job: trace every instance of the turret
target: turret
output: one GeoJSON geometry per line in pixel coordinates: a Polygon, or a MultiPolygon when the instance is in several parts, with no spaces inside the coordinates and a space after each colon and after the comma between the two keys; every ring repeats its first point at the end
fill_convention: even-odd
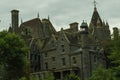
{"type": "Polygon", "coordinates": [[[83,34],[88,34],[88,27],[87,23],[83,21],[80,27],[82,35],[83,34]]]}
{"type": "Polygon", "coordinates": [[[12,10],[11,13],[11,17],[12,21],[11,19],[12,23],[11,21],[12,25],[12,28],[13,32],[18,33],[19,31],[18,27],[19,23],[19,11],[17,10],[12,10]]]}
{"type": "Polygon", "coordinates": [[[82,44],[81,44],[83,48],[86,48],[88,44],[88,27],[87,23],[83,21],[80,27],[81,33],[81,38],[82,44]]]}
{"type": "Polygon", "coordinates": [[[81,44],[82,50],[82,54],[83,60],[81,61],[83,61],[82,65],[83,63],[82,68],[82,75],[83,73],[82,78],[83,80],[87,80],[90,76],[90,66],[89,59],[89,55],[88,42],[89,42],[88,39],[88,27],[87,23],[83,21],[80,27],[81,29],[81,42],[82,40],[81,44]]]}
{"type": "MultiPolygon", "coordinates": [[[[95,26],[97,26],[97,21],[99,18],[101,25],[102,23],[101,17],[100,17],[98,12],[97,9],[96,5],[96,1],[94,1],[94,7],[93,16],[92,14],[91,22],[89,23],[91,23],[95,26]]],[[[91,25],[90,27],[92,27],[91,25]]]]}

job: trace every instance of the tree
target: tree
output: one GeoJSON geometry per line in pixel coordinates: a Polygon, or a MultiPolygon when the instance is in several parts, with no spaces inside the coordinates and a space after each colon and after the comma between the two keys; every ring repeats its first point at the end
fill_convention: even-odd
{"type": "Polygon", "coordinates": [[[80,80],[80,77],[74,73],[71,73],[67,75],[64,80],[80,80]]]}
{"type": "Polygon", "coordinates": [[[7,31],[3,31],[1,32],[0,33],[0,66],[1,64],[4,68],[6,73],[4,76],[1,76],[5,79],[3,80],[18,80],[18,79],[26,74],[26,69],[25,71],[26,67],[27,59],[26,59],[27,57],[28,49],[23,39],[19,36],[13,33],[5,32],[7,31]]]}
{"type": "Polygon", "coordinates": [[[90,78],[89,80],[116,80],[115,76],[115,72],[114,72],[110,69],[105,69],[101,66],[99,66],[93,73],[93,74],[90,78]]]}
{"type": "Polygon", "coordinates": [[[120,79],[119,75],[120,77],[120,38],[118,30],[116,31],[118,32],[114,31],[114,37],[112,41],[112,46],[110,47],[111,51],[109,56],[107,57],[110,59],[111,63],[111,68],[115,73],[116,71],[116,77],[120,79]]]}
{"type": "Polygon", "coordinates": [[[49,72],[45,75],[44,80],[54,80],[54,77],[52,73],[49,72]]]}

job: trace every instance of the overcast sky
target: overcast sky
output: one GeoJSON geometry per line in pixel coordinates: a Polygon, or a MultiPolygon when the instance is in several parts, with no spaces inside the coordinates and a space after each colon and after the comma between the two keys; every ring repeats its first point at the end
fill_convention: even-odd
{"type": "MultiPolygon", "coordinates": [[[[37,17],[38,11],[39,13],[40,19],[49,17],[48,16],[49,14],[50,18],[50,19],[52,23],[56,30],[60,30],[61,27],[65,28],[63,29],[69,28],[69,24],[73,22],[79,22],[79,27],[83,20],[87,20],[88,25],[91,19],[94,7],[93,2],[95,0],[2,0],[0,3],[0,21],[1,19],[0,26],[0,30],[6,29],[10,26],[11,22],[11,15],[10,11],[13,9],[16,9],[20,11],[19,19],[21,20],[22,17],[23,22],[37,17]]],[[[120,0],[96,0],[97,2],[97,9],[102,19],[105,21],[107,20],[109,23],[111,30],[114,27],[120,27],[120,0]]]]}

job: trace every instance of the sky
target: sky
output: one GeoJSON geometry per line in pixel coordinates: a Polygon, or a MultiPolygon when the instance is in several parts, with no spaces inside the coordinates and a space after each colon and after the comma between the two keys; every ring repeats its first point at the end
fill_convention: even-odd
{"type": "MultiPolygon", "coordinates": [[[[52,23],[56,30],[60,30],[62,28],[64,29],[69,28],[69,24],[75,22],[79,22],[79,27],[83,20],[87,21],[88,25],[90,21],[93,13],[94,7],[94,3],[93,5],[94,0],[2,0],[0,3],[0,31],[3,30],[7,30],[9,27],[11,23],[11,15],[10,11],[14,9],[20,10],[19,11],[19,22],[20,22],[22,18],[23,23],[24,22],[37,17],[38,12],[39,14],[39,19],[48,18],[48,15],[52,23]]],[[[97,4],[96,4],[98,12],[101,17],[102,20],[107,21],[108,21],[109,24],[110,26],[111,31],[113,27],[117,27],[120,28],[120,0],[96,0],[97,4]]]]}

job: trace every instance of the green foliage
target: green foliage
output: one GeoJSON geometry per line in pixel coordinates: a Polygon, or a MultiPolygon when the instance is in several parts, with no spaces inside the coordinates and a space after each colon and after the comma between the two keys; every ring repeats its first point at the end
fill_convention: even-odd
{"type": "Polygon", "coordinates": [[[105,69],[100,66],[94,71],[92,77],[88,80],[116,80],[115,76],[115,72],[110,69],[105,69]]]}
{"type": "Polygon", "coordinates": [[[27,80],[26,77],[22,77],[18,80],[27,80]]]}
{"type": "Polygon", "coordinates": [[[111,58],[112,63],[115,64],[116,68],[118,66],[120,66],[120,36],[119,38],[112,41],[111,52],[111,53],[108,57],[110,60],[111,58]]]}
{"type": "Polygon", "coordinates": [[[26,74],[26,70],[25,72],[27,60],[26,57],[28,56],[26,56],[28,52],[28,49],[26,45],[25,44],[24,40],[22,39],[21,38],[21,37],[13,33],[9,33],[5,31],[1,32],[0,33],[0,66],[1,64],[4,68],[6,73],[4,76],[5,80],[14,80],[18,79],[26,74]]]}
{"type": "Polygon", "coordinates": [[[80,80],[80,77],[74,73],[70,73],[72,74],[67,75],[64,80],[80,80]]]}
{"type": "Polygon", "coordinates": [[[119,80],[120,79],[119,75],[120,77],[120,36],[118,36],[118,37],[112,40],[111,52],[109,56],[108,57],[111,61],[111,68],[116,74],[116,78],[119,80]]]}
{"type": "Polygon", "coordinates": [[[47,75],[46,73],[44,80],[54,80],[54,76],[50,73],[48,73],[47,75]]]}

